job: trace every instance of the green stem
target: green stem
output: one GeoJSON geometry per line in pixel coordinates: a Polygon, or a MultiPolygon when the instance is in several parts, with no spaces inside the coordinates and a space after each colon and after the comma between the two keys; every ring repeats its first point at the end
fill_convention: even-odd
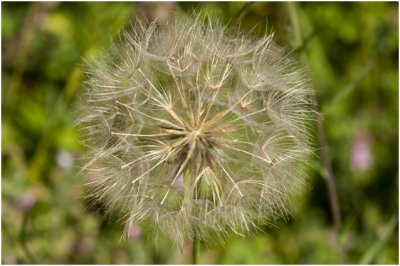
{"type": "Polygon", "coordinates": [[[27,230],[29,215],[27,211],[23,213],[23,219],[21,227],[20,235],[20,239],[23,250],[27,258],[28,262],[34,264],[35,262],[35,261],[27,245],[27,230]]]}
{"type": "Polygon", "coordinates": [[[301,29],[300,27],[298,14],[296,8],[296,3],[289,1],[291,2],[286,2],[289,14],[290,19],[293,29],[293,33],[294,37],[295,45],[294,45],[296,48],[300,46],[302,42],[302,36],[301,29]]]}
{"type": "Polygon", "coordinates": [[[242,20],[246,14],[248,10],[251,6],[252,4],[253,6],[254,2],[246,2],[235,16],[234,18],[234,22],[235,20],[236,24],[240,24],[242,20]]]}
{"type": "MultiPolygon", "coordinates": [[[[193,231],[194,233],[192,247],[192,264],[198,264],[199,260],[200,248],[200,240],[197,233],[196,228],[193,224],[193,231]]],[[[192,197],[194,197],[195,196],[188,192],[191,191],[190,186],[191,188],[190,171],[189,166],[187,166],[184,172],[184,185],[186,189],[186,192],[184,198],[184,204],[191,204],[190,202],[192,197]]]]}
{"type": "MultiPolygon", "coordinates": [[[[324,177],[326,182],[327,187],[330,206],[334,224],[337,233],[339,234],[341,227],[342,222],[339,203],[336,189],[333,171],[328,149],[328,145],[322,119],[318,114],[316,117],[317,120],[318,134],[320,145],[322,147],[321,154],[325,171],[324,177]]],[[[302,34],[300,26],[298,12],[297,13],[296,3],[292,2],[287,2],[288,11],[293,30],[295,42],[299,47],[303,42],[302,34]]],[[[307,58],[305,53],[303,49],[302,55],[306,65],[307,65],[307,58]]],[[[314,101],[317,102],[315,95],[313,95],[314,101]]],[[[320,112],[320,110],[318,109],[315,111],[320,112]]]]}
{"type": "Polygon", "coordinates": [[[198,232],[194,231],[194,236],[192,250],[192,264],[199,264],[200,244],[200,241],[197,235],[197,233],[198,232]]]}
{"type": "MultiPolygon", "coordinates": [[[[334,174],[328,148],[328,143],[326,137],[323,121],[320,115],[316,115],[318,134],[319,142],[321,149],[321,153],[322,161],[324,168],[324,172],[323,177],[324,177],[328,193],[328,198],[330,205],[330,209],[336,233],[336,239],[338,239],[339,234],[341,230],[342,225],[342,221],[339,202],[336,188],[335,183],[334,174]]],[[[301,29],[299,17],[296,5],[298,3],[292,2],[286,2],[290,19],[293,29],[294,40],[296,47],[301,47],[303,43],[303,39],[301,29]]],[[[302,58],[306,65],[308,65],[305,49],[301,49],[301,54],[302,58]]],[[[343,260],[347,262],[347,251],[343,248],[343,260]]],[[[317,99],[315,95],[312,95],[314,102],[318,103],[317,99]]],[[[317,103],[316,111],[320,112],[319,106],[317,103]]]]}
{"type": "Polygon", "coordinates": [[[185,169],[183,178],[184,180],[185,193],[184,196],[184,205],[188,206],[190,204],[191,198],[191,193],[189,193],[191,184],[190,183],[189,171],[189,167],[188,165],[185,169]]]}
{"type": "Polygon", "coordinates": [[[385,232],[379,240],[368,250],[367,251],[362,258],[359,263],[362,264],[369,264],[373,263],[376,256],[384,245],[388,242],[395,231],[396,227],[398,223],[397,215],[394,215],[390,221],[385,232]]]}

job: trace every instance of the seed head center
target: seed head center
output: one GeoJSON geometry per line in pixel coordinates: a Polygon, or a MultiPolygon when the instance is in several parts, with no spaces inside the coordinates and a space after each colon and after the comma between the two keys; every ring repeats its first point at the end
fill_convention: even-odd
{"type": "Polygon", "coordinates": [[[193,131],[193,134],[195,138],[199,137],[202,133],[200,129],[197,129],[193,131]]]}

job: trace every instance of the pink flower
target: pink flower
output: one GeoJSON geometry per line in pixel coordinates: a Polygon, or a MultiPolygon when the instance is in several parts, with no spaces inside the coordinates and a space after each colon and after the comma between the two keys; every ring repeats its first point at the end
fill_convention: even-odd
{"type": "Polygon", "coordinates": [[[364,171],[370,168],[372,164],[372,154],[371,156],[370,146],[371,138],[369,134],[365,132],[359,132],[355,137],[355,138],[352,145],[351,156],[351,168],[356,171],[364,171]]]}

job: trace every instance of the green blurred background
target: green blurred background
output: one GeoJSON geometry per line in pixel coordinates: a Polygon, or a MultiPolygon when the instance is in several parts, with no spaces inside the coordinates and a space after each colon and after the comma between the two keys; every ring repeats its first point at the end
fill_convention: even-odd
{"type": "Polygon", "coordinates": [[[74,108],[82,88],[83,59],[97,56],[118,37],[118,31],[138,16],[166,18],[171,10],[178,7],[186,12],[193,10],[220,11],[222,21],[233,27],[240,22],[243,30],[252,30],[255,35],[273,31],[277,42],[302,61],[309,71],[324,120],[324,125],[329,152],[341,210],[342,222],[339,232],[335,230],[325,181],[326,171],[321,159],[315,157],[310,170],[309,189],[293,202],[293,214],[287,221],[275,221],[276,227],[264,228],[265,233],[257,233],[247,238],[233,237],[227,239],[225,244],[211,243],[202,247],[199,263],[228,264],[365,263],[398,264],[398,2],[286,3],[279,2],[246,4],[242,2],[204,3],[189,2],[158,4],[73,2],[69,3],[36,2],[32,3],[2,2],[2,264],[33,263],[62,264],[78,263],[129,264],[190,263],[190,243],[181,251],[163,238],[156,242],[139,224],[126,241],[121,241],[123,225],[116,217],[105,216],[101,205],[92,206],[86,198],[85,177],[77,174],[79,169],[76,160],[83,153],[74,128],[74,108]]]}

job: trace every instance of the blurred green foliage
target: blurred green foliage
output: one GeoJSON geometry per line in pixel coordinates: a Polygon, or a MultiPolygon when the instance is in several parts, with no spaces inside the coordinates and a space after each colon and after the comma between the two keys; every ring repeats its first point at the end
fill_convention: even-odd
{"type": "MultiPolygon", "coordinates": [[[[328,146],[331,157],[341,209],[343,224],[338,236],[334,230],[324,178],[324,167],[317,156],[310,171],[309,188],[293,202],[293,215],[286,221],[276,221],[274,227],[264,228],[265,232],[246,238],[233,237],[226,240],[225,245],[213,244],[202,247],[200,263],[258,264],[299,263],[365,263],[398,264],[398,23],[398,2],[295,3],[304,43],[295,43],[287,3],[275,2],[271,3],[259,2],[250,5],[237,17],[245,2],[182,2],[177,5],[185,11],[197,10],[220,11],[222,21],[233,26],[241,16],[241,29],[252,30],[255,35],[273,31],[277,42],[282,45],[295,56],[303,55],[322,111],[328,146]]],[[[134,18],[137,3],[103,3],[85,2],[65,3],[38,2],[30,3],[2,2],[2,263],[107,263],[190,263],[190,243],[182,252],[163,239],[156,241],[143,227],[129,241],[121,241],[122,222],[115,217],[105,216],[100,205],[91,205],[84,187],[84,177],[76,174],[79,170],[76,160],[83,151],[77,140],[74,124],[74,106],[82,85],[83,59],[98,56],[102,49],[118,38],[120,28],[129,25],[134,18]]]]}

